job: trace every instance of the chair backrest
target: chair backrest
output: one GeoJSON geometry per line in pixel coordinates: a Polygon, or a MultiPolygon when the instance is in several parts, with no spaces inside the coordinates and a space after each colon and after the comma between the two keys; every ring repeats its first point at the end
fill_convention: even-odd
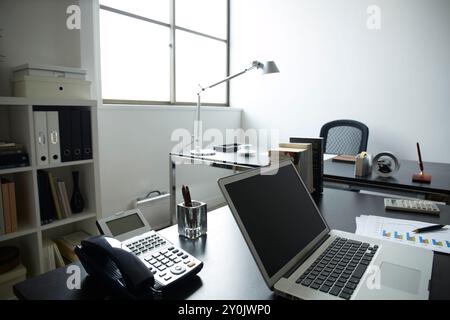
{"type": "Polygon", "coordinates": [[[320,137],[324,138],[324,152],[330,154],[344,154],[355,155],[363,151],[367,151],[367,147],[369,131],[368,127],[363,123],[353,120],[336,120],[327,123],[322,126],[320,133],[320,137]]]}

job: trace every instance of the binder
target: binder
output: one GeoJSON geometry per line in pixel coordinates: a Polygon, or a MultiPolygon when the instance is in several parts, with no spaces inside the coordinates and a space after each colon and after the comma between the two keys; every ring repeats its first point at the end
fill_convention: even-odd
{"type": "Polygon", "coordinates": [[[91,114],[89,110],[82,110],[81,113],[81,129],[82,135],[81,133],[82,141],[82,159],[86,160],[87,159],[92,159],[92,147],[91,126],[91,114]]]}
{"type": "Polygon", "coordinates": [[[72,156],[72,160],[75,161],[82,160],[82,148],[81,125],[81,111],[79,110],[73,110],[73,108],[70,112],[71,120],[71,128],[72,156]]]}
{"type": "Polygon", "coordinates": [[[40,210],[41,224],[43,225],[51,222],[55,219],[56,215],[56,210],[53,202],[51,189],[47,172],[38,169],[37,175],[38,181],[38,191],[40,210]]]}
{"type": "Polygon", "coordinates": [[[72,161],[72,157],[71,128],[71,111],[66,109],[62,108],[58,112],[59,121],[60,139],[60,144],[61,162],[67,162],[72,161]]]}
{"type": "Polygon", "coordinates": [[[0,235],[5,234],[5,225],[3,203],[2,189],[0,185],[0,235]]]}
{"type": "Polygon", "coordinates": [[[57,111],[46,111],[47,119],[47,135],[49,154],[49,164],[57,164],[61,162],[60,147],[60,142],[59,117],[57,111]]]}
{"type": "Polygon", "coordinates": [[[34,124],[36,152],[37,164],[40,166],[44,166],[49,164],[48,156],[49,154],[48,150],[47,131],[47,121],[46,112],[42,111],[34,111],[34,124]]]}

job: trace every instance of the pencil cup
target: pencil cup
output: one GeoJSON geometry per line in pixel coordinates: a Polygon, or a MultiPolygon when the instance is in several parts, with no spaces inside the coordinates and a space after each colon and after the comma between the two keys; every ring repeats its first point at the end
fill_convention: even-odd
{"type": "Polygon", "coordinates": [[[184,203],[177,204],[177,212],[178,230],[179,234],[187,238],[191,239],[195,239],[207,233],[207,204],[199,201],[192,201],[192,206],[190,207],[184,205],[184,203]]]}

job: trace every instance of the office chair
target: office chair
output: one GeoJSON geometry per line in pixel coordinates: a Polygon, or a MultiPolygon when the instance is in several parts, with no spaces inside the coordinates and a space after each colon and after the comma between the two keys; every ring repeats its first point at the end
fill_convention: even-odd
{"type": "Polygon", "coordinates": [[[368,127],[363,123],[353,120],[337,120],[326,123],[322,127],[320,133],[320,137],[324,138],[324,152],[328,154],[342,154],[355,155],[363,151],[367,151],[367,147],[369,131],[368,127]]]}

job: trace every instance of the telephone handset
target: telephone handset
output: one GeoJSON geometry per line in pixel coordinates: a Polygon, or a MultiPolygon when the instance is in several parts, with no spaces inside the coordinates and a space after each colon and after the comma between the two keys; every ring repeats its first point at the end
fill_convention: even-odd
{"type": "Polygon", "coordinates": [[[140,299],[153,298],[155,293],[161,293],[154,288],[155,281],[153,274],[143,262],[125,246],[118,240],[104,236],[95,236],[82,241],[81,244],[75,247],[75,252],[87,273],[98,278],[113,291],[118,295],[133,299],[140,299]]]}

